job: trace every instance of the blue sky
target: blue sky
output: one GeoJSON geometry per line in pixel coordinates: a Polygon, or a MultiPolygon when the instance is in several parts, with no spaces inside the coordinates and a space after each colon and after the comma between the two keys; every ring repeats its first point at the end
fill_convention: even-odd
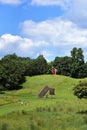
{"type": "Polygon", "coordinates": [[[43,54],[45,58],[49,61],[53,61],[56,56],[70,56],[70,51],[71,51],[73,47],[80,47],[83,49],[85,58],[86,60],[87,54],[87,0],[35,0],[14,0],[16,1],[10,0],[0,0],[0,58],[8,54],[16,53],[19,56],[25,57],[36,58],[38,55],[43,54]]]}

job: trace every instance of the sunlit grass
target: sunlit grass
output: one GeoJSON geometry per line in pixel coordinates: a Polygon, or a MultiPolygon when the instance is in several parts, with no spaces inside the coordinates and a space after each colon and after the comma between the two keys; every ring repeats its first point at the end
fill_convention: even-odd
{"type": "Polygon", "coordinates": [[[26,77],[26,81],[23,85],[23,89],[14,91],[11,91],[5,92],[5,94],[0,95],[0,97],[2,104],[0,107],[0,130],[87,130],[87,100],[85,99],[79,100],[81,99],[79,99],[73,95],[73,89],[75,86],[81,79],[74,79],[69,77],[56,75],[40,75],[42,76],[26,77]],[[55,94],[52,99],[49,94],[48,92],[48,98],[44,97],[46,98],[40,99],[38,96],[39,92],[47,85],[54,88],[55,88],[55,94]],[[8,98],[8,102],[10,100],[9,104],[6,104],[5,101],[6,101],[5,98],[6,97],[8,98]],[[12,101],[15,100],[15,102],[12,101]]]}

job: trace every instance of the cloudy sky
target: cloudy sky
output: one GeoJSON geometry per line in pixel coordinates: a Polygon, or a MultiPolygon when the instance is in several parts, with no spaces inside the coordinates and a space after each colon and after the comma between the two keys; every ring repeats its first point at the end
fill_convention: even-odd
{"type": "Polygon", "coordinates": [[[54,60],[56,56],[70,56],[70,51],[71,51],[73,47],[82,48],[84,52],[85,60],[87,60],[87,0],[0,0],[0,58],[8,54],[16,53],[19,56],[25,57],[36,58],[38,55],[43,54],[45,58],[49,61],[50,61],[54,60]]]}

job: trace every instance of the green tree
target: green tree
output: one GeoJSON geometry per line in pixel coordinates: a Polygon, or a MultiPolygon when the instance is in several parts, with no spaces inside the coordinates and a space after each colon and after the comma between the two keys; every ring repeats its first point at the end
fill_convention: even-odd
{"type": "Polygon", "coordinates": [[[43,55],[39,55],[35,60],[35,65],[36,65],[35,69],[37,74],[45,74],[47,70],[47,62],[45,58],[44,59],[43,55]]]}
{"type": "Polygon", "coordinates": [[[84,64],[84,59],[83,50],[80,48],[78,48],[74,47],[71,52],[71,57],[73,62],[78,63],[80,65],[84,64]]]}
{"type": "Polygon", "coordinates": [[[78,48],[74,47],[71,52],[72,65],[71,66],[71,77],[75,78],[79,78],[80,75],[81,77],[81,71],[80,70],[82,65],[84,65],[84,59],[83,50],[80,48],[78,48]]]}
{"type": "Polygon", "coordinates": [[[70,72],[71,62],[71,57],[66,56],[64,57],[56,57],[54,61],[53,66],[58,70],[58,74],[69,76],[70,76],[70,72]]]}
{"type": "Polygon", "coordinates": [[[83,78],[87,77],[87,63],[83,63],[85,64],[82,64],[79,68],[78,78],[83,78]]]}
{"type": "Polygon", "coordinates": [[[30,75],[28,76],[38,75],[46,73],[47,69],[47,62],[43,56],[44,55],[40,55],[35,59],[27,59],[27,60],[26,64],[27,62],[26,68],[27,66],[26,70],[26,74],[27,76],[30,75]]]}
{"type": "Polygon", "coordinates": [[[53,62],[48,62],[47,65],[47,69],[46,73],[48,74],[52,74],[52,72],[53,62]]]}
{"type": "Polygon", "coordinates": [[[20,59],[22,63],[23,67],[25,71],[23,72],[25,72],[24,75],[27,76],[31,75],[31,71],[33,70],[30,69],[32,65],[31,63],[32,61],[33,60],[28,57],[20,57],[20,59]]]}
{"type": "Polygon", "coordinates": [[[20,88],[20,84],[24,82],[25,81],[25,77],[24,76],[25,70],[23,65],[19,57],[18,57],[14,54],[10,55],[8,55],[3,58],[2,59],[0,62],[0,86],[4,87],[3,88],[3,89],[8,90],[19,89],[20,88]]]}
{"type": "Polygon", "coordinates": [[[71,71],[70,69],[71,77],[75,78],[79,78],[79,77],[78,74],[79,76],[79,72],[80,66],[77,64],[79,63],[73,62],[71,66],[71,71]]]}

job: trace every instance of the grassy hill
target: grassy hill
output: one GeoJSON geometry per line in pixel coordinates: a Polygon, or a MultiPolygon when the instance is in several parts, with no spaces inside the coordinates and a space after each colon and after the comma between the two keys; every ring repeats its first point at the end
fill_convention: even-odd
{"type": "Polygon", "coordinates": [[[22,83],[23,89],[19,90],[12,91],[8,91],[3,94],[0,94],[0,130],[50,130],[87,130],[87,100],[84,99],[80,100],[76,97],[73,94],[73,89],[76,84],[81,80],[79,79],[74,79],[69,77],[57,75],[39,75],[41,76],[26,77],[26,81],[23,85],[22,83]],[[45,97],[42,99],[41,100],[38,96],[39,93],[46,85],[50,87],[55,88],[55,95],[52,99],[50,96],[48,92],[48,98],[45,97]]]}

